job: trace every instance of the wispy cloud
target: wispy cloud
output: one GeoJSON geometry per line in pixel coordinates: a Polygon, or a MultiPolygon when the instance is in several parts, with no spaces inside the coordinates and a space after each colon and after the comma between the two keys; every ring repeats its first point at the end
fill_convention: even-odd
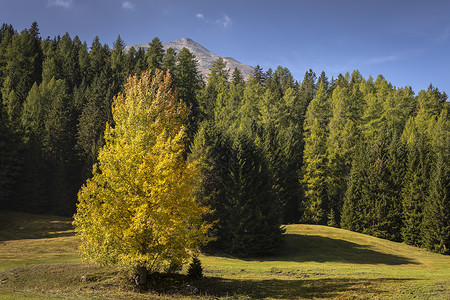
{"type": "Polygon", "coordinates": [[[71,7],[73,3],[73,0],[48,0],[48,5],[54,7],[62,7],[67,9],[71,7]]]}
{"type": "Polygon", "coordinates": [[[227,27],[231,26],[232,22],[231,18],[226,14],[220,19],[216,20],[216,24],[217,23],[225,28],[229,28],[227,27]]]}
{"type": "Polygon", "coordinates": [[[122,8],[125,9],[130,10],[134,10],[135,7],[133,3],[129,1],[124,1],[122,4],[122,8]]]}
{"type": "Polygon", "coordinates": [[[204,14],[202,13],[197,13],[196,16],[197,20],[211,24],[214,24],[224,28],[229,28],[232,24],[233,22],[231,18],[226,14],[222,15],[224,16],[218,19],[212,19],[206,18],[204,14]]]}
{"type": "Polygon", "coordinates": [[[386,55],[388,56],[373,57],[362,61],[363,64],[366,65],[371,65],[389,62],[395,61],[401,58],[399,55],[386,55]]]}

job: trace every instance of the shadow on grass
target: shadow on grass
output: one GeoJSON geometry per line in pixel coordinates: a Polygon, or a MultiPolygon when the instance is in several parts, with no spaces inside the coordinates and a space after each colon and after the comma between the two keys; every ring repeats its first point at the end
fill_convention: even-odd
{"type": "Polygon", "coordinates": [[[16,212],[0,212],[0,241],[28,239],[54,238],[59,237],[74,236],[72,221],[70,218],[40,215],[16,212]]]}
{"type": "Polygon", "coordinates": [[[236,296],[240,297],[244,296],[256,299],[268,298],[281,299],[306,298],[320,298],[343,297],[348,298],[355,297],[368,296],[373,293],[379,296],[383,293],[382,285],[391,282],[400,282],[414,279],[403,279],[385,278],[369,279],[365,278],[355,279],[316,279],[282,280],[275,279],[263,280],[252,280],[213,278],[204,278],[193,284],[199,288],[202,295],[218,297],[236,296]]]}
{"type": "Polygon", "coordinates": [[[370,246],[362,245],[344,240],[312,235],[286,234],[284,244],[278,253],[273,257],[269,257],[250,259],[245,259],[249,261],[286,261],[305,262],[309,261],[320,262],[338,262],[360,264],[382,264],[391,265],[418,264],[418,262],[409,258],[397,255],[383,253],[370,249],[370,246]]]}
{"type": "Polygon", "coordinates": [[[307,298],[327,298],[338,297],[343,298],[380,297],[389,292],[386,287],[395,282],[399,284],[416,279],[408,278],[401,279],[389,278],[325,278],[319,279],[293,278],[288,280],[274,279],[263,280],[259,279],[235,279],[215,277],[205,277],[192,282],[186,275],[178,274],[154,274],[149,277],[149,281],[154,283],[146,289],[137,289],[130,279],[129,275],[118,268],[106,268],[82,263],[71,264],[34,265],[14,268],[0,273],[0,280],[6,290],[33,290],[36,286],[49,291],[64,291],[69,294],[76,293],[79,297],[88,290],[87,298],[94,293],[111,293],[119,296],[126,293],[127,297],[116,297],[123,299],[149,297],[156,294],[163,298],[176,299],[191,295],[202,296],[206,298],[227,297],[261,299],[265,298],[280,299],[307,298]]]}

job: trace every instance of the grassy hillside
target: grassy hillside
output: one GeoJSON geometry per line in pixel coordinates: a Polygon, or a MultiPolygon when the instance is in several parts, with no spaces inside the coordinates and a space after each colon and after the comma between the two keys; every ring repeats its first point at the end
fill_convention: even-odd
{"type": "Polygon", "coordinates": [[[81,262],[77,255],[78,240],[73,234],[70,219],[17,213],[0,213],[0,299],[100,299],[104,298],[131,299],[215,298],[252,299],[267,298],[271,299],[320,298],[371,298],[382,299],[389,298],[450,299],[450,257],[436,254],[403,244],[391,242],[340,229],[310,225],[288,225],[284,244],[277,257],[252,259],[239,259],[223,256],[201,256],[205,278],[191,283],[182,275],[155,279],[164,284],[155,284],[156,291],[142,293],[135,289],[130,280],[131,275],[119,268],[102,267],[81,262]]]}

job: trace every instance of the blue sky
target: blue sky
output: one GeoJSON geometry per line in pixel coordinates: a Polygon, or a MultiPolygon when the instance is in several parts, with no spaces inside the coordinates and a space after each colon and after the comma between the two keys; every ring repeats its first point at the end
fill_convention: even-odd
{"type": "Polygon", "coordinates": [[[232,57],[244,63],[254,66],[259,63],[266,71],[269,67],[274,69],[279,65],[289,68],[296,80],[302,80],[305,72],[310,68],[318,74],[324,70],[329,78],[358,68],[364,77],[382,75],[396,87],[411,86],[416,93],[431,84],[450,94],[450,1],[430,0],[426,1],[380,0],[374,1],[324,0],[320,1],[286,0],[257,1],[187,0],[0,0],[0,22],[12,24],[19,31],[30,26],[33,21],[38,21],[42,37],[61,35],[67,32],[73,37],[77,35],[90,45],[95,36],[99,36],[102,43],[112,44],[119,33],[127,45],[150,42],[157,35],[164,43],[183,37],[189,37],[219,55],[232,57]]]}

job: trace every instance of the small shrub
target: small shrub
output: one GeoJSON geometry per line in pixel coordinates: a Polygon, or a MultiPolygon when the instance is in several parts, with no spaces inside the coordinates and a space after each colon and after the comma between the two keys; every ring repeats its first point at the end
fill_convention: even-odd
{"type": "Polygon", "coordinates": [[[197,256],[192,257],[192,261],[189,266],[187,276],[193,279],[197,279],[203,277],[203,269],[200,261],[197,256]]]}

